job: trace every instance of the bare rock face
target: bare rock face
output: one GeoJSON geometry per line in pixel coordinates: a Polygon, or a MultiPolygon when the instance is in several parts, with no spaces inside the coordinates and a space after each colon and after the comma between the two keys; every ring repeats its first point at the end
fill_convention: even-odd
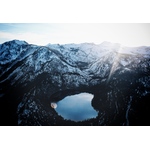
{"type": "Polygon", "coordinates": [[[148,119],[150,112],[150,47],[138,47],[132,48],[106,42],[96,45],[92,43],[72,44],[66,44],[62,45],[56,44],[49,44],[46,46],[31,45],[24,41],[13,40],[0,45],[0,119],[1,117],[0,125],[98,125],[150,125],[148,119]],[[85,92],[92,93],[94,96],[92,103],[93,108],[98,111],[98,116],[95,118],[83,121],[76,122],[64,119],[56,113],[55,109],[51,107],[51,103],[54,103],[60,100],[66,96],[76,94],[81,92],[85,92]]]}

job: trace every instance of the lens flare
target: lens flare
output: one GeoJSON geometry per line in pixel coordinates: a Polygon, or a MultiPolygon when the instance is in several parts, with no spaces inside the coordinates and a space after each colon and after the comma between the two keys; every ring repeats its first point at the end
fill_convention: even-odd
{"type": "Polygon", "coordinates": [[[110,79],[113,74],[117,69],[119,62],[119,60],[121,56],[120,51],[121,53],[122,47],[120,46],[119,50],[118,50],[116,55],[113,60],[112,66],[110,70],[109,77],[108,75],[107,83],[108,83],[110,79]]]}

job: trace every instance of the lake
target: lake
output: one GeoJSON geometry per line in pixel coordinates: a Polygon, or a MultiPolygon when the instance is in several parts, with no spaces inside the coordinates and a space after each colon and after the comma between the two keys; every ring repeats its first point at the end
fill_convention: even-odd
{"type": "Polygon", "coordinates": [[[98,112],[92,107],[91,102],[93,98],[93,95],[89,93],[79,93],[81,94],[70,95],[72,96],[67,96],[63,99],[59,101],[56,103],[51,103],[51,107],[55,109],[57,113],[65,119],[75,121],[82,121],[88,119],[95,118],[98,114],[98,112]]]}

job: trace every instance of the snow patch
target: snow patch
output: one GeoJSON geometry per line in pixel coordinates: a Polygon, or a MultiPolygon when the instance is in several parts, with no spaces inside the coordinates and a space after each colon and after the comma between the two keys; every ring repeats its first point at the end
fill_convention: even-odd
{"type": "Polygon", "coordinates": [[[128,61],[122,60],[119,62],[124,66],[128,65],[128,61]]]}
{"type": "Polygon", "coordinates": [[[15,43],[19,45],[23,45],[28,44],[27,42],[18,40],[14,40],[15,43]]]}

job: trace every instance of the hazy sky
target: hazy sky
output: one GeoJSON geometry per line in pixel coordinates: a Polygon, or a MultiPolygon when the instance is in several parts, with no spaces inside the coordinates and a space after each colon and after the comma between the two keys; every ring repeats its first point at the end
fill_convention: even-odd
{"type": "Polygon", "coordinates": [[[119,43],[125,46],[141,46],[143,45],[150,46],[150,24],[134,23],[135,24],[124,23],[120,24],[110,23],[104,24],[106,23],[81,23],[83,24],[77,23],[55,23],[57,24],[51,23],[47,24],[41,23],[18,23],[14,24],[10,23],[4,24],[5,23],[0,23],[0,43],[11,40],[15,39],[28,41],[28,43],[40,45],[45,45],[49,43],[57,43],[61,44],[68,43],[81,43],[88,42],[98,44],[102,43],[104,41],[108,41],[114,43],[119,43]]]}

